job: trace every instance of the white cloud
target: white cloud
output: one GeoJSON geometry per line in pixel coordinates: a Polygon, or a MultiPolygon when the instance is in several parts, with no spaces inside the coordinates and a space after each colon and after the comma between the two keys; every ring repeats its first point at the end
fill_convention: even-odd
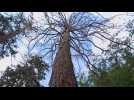
{"type": "MultiPolygon", "coordinates": [[[[26,47],[25,49],[25,45],[21,44],[19,48],[18,49],[19,52],[16,56],[16,60],[13,61],[13,63],[17,63],[17,61],[22,61],[21,55],[27,52],[26,47]]],[[[121,14],[128,14],[125,12],[99,12],[100,14],[107,18],[109,18],[109,17],[121,14]]],[[[10,65],[10,57],[6,57],[8,58],[5,58],[1,60],[0,61],[0,66],[4,66],[0,68],[0,70],[6,69],[4,68],[9,65],[10,65]]],[[[101,47],[106,47],[108,43],[107,41],[102,41],[98,39],[94,38],[93,39],[93,40],[96,44],[97,45],[101,47]]],[[[42,12],[37,12],[35,13],[34,14],[34,18],[37,20],[35,21],[40,21],[43,19],[41,19],[43,15],[42,12]]],[[[125,18],[127,17],[125,17],[123,18],[121,15],[122,18],[118,17],[118,18],[112,21],[116,24],[118,24],[116,23],[120,24],[124,23],[124,19],[125,18]]],[[[98,49],[93,47],[93,51],[97,53],[99,53],[99,50],[98,49]]],[[[65,12],[68,18],[70,16],[72,12],[66,12],[68,13],[65,12]]],[[[25,40],[21,40],[26,44],[27,44],[25,40]]],[[[122,34],[121,36],[123,36],[122,34]]],[[[125,34],[124,35],[125,37],[125,34]]]]}
{"type": "MultiPolygon", "coordinates": [[[[27,43],[27,41],[25,40],[21,40],[25,43],[23,44],[20,44],[18,49],[16,49],[20,52],[17,54],[16,53],[16,58],[12,60],[13,65],[14,64],[16,64],[20,61],[23,61],[22,55],[26,53],[27,51],[27,49],[26,49],[24,44],[28,44],[27,43]]],[[[4,71],[7,66],[11,65],[11,57],[7,57],[5,58],[0,60],[0,71],[4,71]]],[[[107,41],[102,41],[98,39],[94,38],[93,39],[94,43],[99,46],[105,48],[107,48],[107,45],[110,43],[107,41]]],[[[126,12],[98,12],[101,14],[105,17],[108,18],[118,14],[126,14],[126,12]]],[[[120,25],[126,21],[127,19],[125,16],[123,17],[119,17],[113,20],[114,23],[120,25]],[[125,17],[125,21],[124,19],[125,17]]],[[[42,16],[42,12],[36,12],[35,14],[34,12],[34,17],[36,20],[37,21],[42,21],[42,19],[41,19],[43,15],[42,16]]],[[[46,78],[49,78],[45,81],[42,81],[41,83],[46,85],[47,87],[48,80],[49,82],[50,75],[48,75],[49,77],[46,78]]],[[[99,49],[98,49],[94,47],[93,48],[94,53],[100,53],[99,49]]],[[[66,12],[67,17],[69,17],[72,12],[68,12],[67,14],[66,12]]],[[[86,69],[84,66],[83,71],[86,71],[86,69]]],[[[121,33],[120,36],[123,36],[121,33]]],[[[112,30],[111,33],[113,32],[112,30]]],[[[124,35],[125,37],[125,34],[124,35]]]]}
{"type": "Polygon", "coordinates": [[[5,58],[0,60],[0,71],[4,71],[7,67],[7,66],[11,65],[11,58],[7,57],[5,58]]]}
{"type": "MultiPolygon", "coordinates": [[[[111,21],[114,25],[117,25],[115,26],[119,28],[117,29],[110,29],[109,31],[111,35],[112,35],[117,32],[118,32],[119,29],[123,28],[125,27],[124,26],[129,19],[127,15],[126,17],[127,13],[125,12],[98,12],[106,18],[110,18],[116,15],[120,15],[116,17],[111,21]]],[[[109,41],[105,39],[105,41],[99,40],[101,39],[93,38],[93,41],[97,46],[102,47],[103,47],[105,50],[110,42],[109,41]]],[[[126,33],[124,29],[122,31],[118,36],[120,38],[126,37],[127,35],[126,36],[127,32],[126,33]]],[[[94,53],[99,54],[101,54],[101,50],[93,46],[93,48],[92,48],[94,53]]]]}

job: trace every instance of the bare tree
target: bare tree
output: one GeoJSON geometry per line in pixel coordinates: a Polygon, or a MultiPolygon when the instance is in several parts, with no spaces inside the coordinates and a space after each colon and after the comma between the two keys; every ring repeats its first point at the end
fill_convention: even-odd
{"type": "Polygon", "coordinates": [[[90,58],[91,53],[92,55],[91,46],[91,45],[96,46],[94,47],[101,49],[99,50],[106,51],[103,48],[98,46],[92,41],[91,36],[97,37],[97,38],[101,39],[101,38],[113,41],[106,37],[108,35],[112,37],[107,31],[107,29],[112,28],[114,27],[111,25],[107,25],[107,22],[109,22],[109,19],[105,19],[104,17],[98,15],[98,16],[88,12],[76,12],[72,13],[70,17],[67,17],[64,13],[58,12],[49,13],[45,12],[44,14],[46,23],[44,27],[46,28],[37,27],[39,28],[39,30],[37,36],[30,41],[31,43],[34,39],[35,40],[35,44],[40,42],[40,45],[44,45],[42,46],[46,48],[42,48],[43,51],[45,56],[47,55],[51,56],[53,61],[52,68],[52,73],[51,78],[49,83],[50,87],[76,87],[77,83],[76,78],[74,72],[74,67],[72,61],[72,57],[75,56],[75,57],[83,59],[86,63],[89,69],[91,70],[96,67],[91,63],[90,58]]]}
{"type": "Polygon", "coordinates": [[[40,53],[44,53],[43,55],[51,57],[52,63],[52,73],[51,78],[49,83],[50,87],[76,87],[77,83],[76,78],[74,72],[74,66],[72,62],[72,57],[77,57],[77,59],[82,59],[85,63],[89,70],[94,71],[91,69],[97,69],[92,63],[90,58],[93,54],[92,52],[91,45],[99,49],[104,52],[108,51],[99,46],[95,44],[93,40],[92,41],[92,37],[96,37],[96,39],[104,39],[120,45],[125,45],[132,49],[134,49],[128,45],[121,42],[114,41],[113,37],[108,31],[109,29],[113,29],[114,27],[113,25],[109,24],[109,21],[114,18],[113,16],[111,19],[107,19],[100,15],[96,15],[92,13],[86,12],[75,12],[70,15],[71,16],[66,16],[66,14],[61,12],[55,12],[47,13],[49,12],[44,12],[44,24],[39,25],[38,26],[36,22],[32,27],[32,33],[30,37],[29,35],[29,45],[30,47],[32,43],[32,47],[28,48],[31,49],[28,51],[30,51],[36,46],[41,46],[41,48],[40,53]]]}

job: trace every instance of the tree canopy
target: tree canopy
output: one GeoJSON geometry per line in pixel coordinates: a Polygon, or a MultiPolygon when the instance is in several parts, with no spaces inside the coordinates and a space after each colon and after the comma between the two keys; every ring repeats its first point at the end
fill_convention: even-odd
{"type": "Polygon", "coordinates": [[[20,64],[8,67],[1,77],[0,82],[1,86],[32,86],[39,86],[39,80],[44,79],[45,74],[44,72],[48,68],[45,62],[46,61],[48,62],[52,71],[49,83],[49,87],[77,87],[78,85],[83,86],[133,86],[133,52],[134,48],[133,43],[133,20],[128,20],[127,24],[123,24],[119,26],[112,22],[115,18],[122,15],[118,15],[106,18],[102,15],[98,13],[88,12],[73,12],[69,15],[64,12],[43,12],[39,13],[31,12],[27,13],[21,12],[17,12],[13,13],[0,13],[0,58],[2,59],[8,56],[14,56],[21,51],[17,50],[18,47],[19,49],[21,40],[26,39],[26,47],[28,56],[32,57],[23,64],[20,64]],[[79,72],[76,73],[76,69],[78,69],[78,65],[82,70],[85,67],[88,72],[88,75],[82,74],[79,72]],[[121,32],[126,32],[125,38],[120,38],[121,32]],[[100,50],[100,54],[95,53],[94,49],[100,50]],[[97,45],[99,44],[95,42],[100,40],[103,44],[97,45]],[[37,56],[32,56],[35,50],[37,56]],[[76,76],[77,73],[80,74],[79,79],[76,76]],[[108,44],[106,48],[104,45],[105,43],[108,44]]]}
{"type": "Polygon", "coordinates": [[[42,58],[36,55],[37,56],[31,56],[27,61],[22,64],[17,64],[19,65],[13,66],[7,67],[7,68],[2,75],[0,79],[0,86],[3,87],[40,87],[41,85],[40,86],[40,81],[45,79],[46,75],[46,72],[47,74],[49,68],[47,64],[42,60],[42,58]]]}

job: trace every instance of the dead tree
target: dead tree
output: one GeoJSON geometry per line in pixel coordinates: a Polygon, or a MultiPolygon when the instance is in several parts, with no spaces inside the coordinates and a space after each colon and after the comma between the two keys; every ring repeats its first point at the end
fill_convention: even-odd
{"type": "Polygon", "coordinates": [[[76,79],[75,77],[73,67],[74,69],[73,64],[71,58],[70,48],[69,37],[70,37],[69,35],[69,31],[70,30],[66,29],[65,30],[63,33],[63,38],[60,43],[59,45],[59,49],[56,55],[54,62],[52,72],[53,70],[50,82],[50,86],[53,87],[76,87],[77,85],[76,79]]]}
{"type": "MultiPolygon", "coordinates": [[[[95,36],[98,37],[94,34],[108,34],[105,30],[112,27],[105,24],[110,20],[103,18],[102,16],[98,16],[91,14],[93,13],[85,12],[76,12],[72,13],[70,17],[68,19],[67,16],[65,14],[60,12],[50,13],[45,12],[44,14],[45,18],[44,16],[45,23],[46,22],[44,27],[39,27],[38,32],[36,27],[37,36],[30,40],[29,46],[34,40],[35,45],[34,43],[33,47],[40,42],[40,46],[41,44],[44,48],[39,51],[43,51],[45,56],[47,55],[51,56],[53,61],[52,66],[52,73],[51,78],[49,83],[50,87],[77,87],[77,83],[74,71],[74,66],[72,61],[72,57],[76,56],[79,60],[79,57],[85,61],[87,65],[91,65],[95,68],[90,61],[89,57],[91,54],[91,49],[90,45],[93,45],[98,48],[102,50],[104,50],[102,48],[96,45],[93,42],[91,38],[91,36],[95,36]]],[[[91,69],[90,67],[92,67],[87,66],[91,69]]]]}

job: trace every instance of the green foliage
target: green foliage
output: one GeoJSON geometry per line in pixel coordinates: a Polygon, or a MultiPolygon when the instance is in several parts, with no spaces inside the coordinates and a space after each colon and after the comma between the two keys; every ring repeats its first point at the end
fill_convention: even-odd
{"type": "Polygon", "coordinates": [[[25,31],[27,27],[27,25],[31,22],[27,19],[26,18],[22,12],[16,13],[18,12],[14,13],[10,13],[10,15],[7,11],[6,13],[0,13],[0,40],[3,36],[7,36],[12,34],[15,33],[16,35],[3,41],[4,42],[0,42],[0,58],[2,58],[6,56],[9,56],[10,54],[13,55],[17,53],[16,48],[18,47],[17,42],[18,37],[19,39],[19,35],[26,36],[26,32],[25,31]]]}
{"type": "MultiPolygon", "coordinates": [[[[124,53],[122,54],[124,61],[124,63],[116,64],[118,63],[112,63],[112,66],[108,68],[105,67],[105,66],[98,69],[100,70],[96,71],[97,75],[91,72],[90,73],[87,77],[86,75],[85,78],[81,81],[79,81],[80,86],[82,87],[84,83],[85,86],[91,86],[91,83],[93,83],[92,87],[93,86],[102,87],[122,87],[126,86],[129,87],[134,86],[134,65],[133,67],[134,63],[134,55],[126,49],[124,49],[124,53]],[[85,79],[87,80],[84,80],[85,79]]],[[[81,77],[80,78],[81,80],[81,77]]]]}
{"type": "Polygon", "coordinates": [[[43,61],[41,57],[36,56],[32,56],[24,65],[18,65],[13,67],[15,68],[11,67],[8,67],[4,73],[2,75],[0,79],[0,86],[3,87],[40,87],[41,85],[39,83],[40,80],[45,79],[46,74],[48,70],[48,65],[43,61]]]}
{"type": "Polygon", "coordinates": [[[78,85],[81,87],[88,87],[92,85],[91,82],[91,80],[89,76],[87,76],[83,73],[79,75],[81,76],[78,77],[78,85]]]}

